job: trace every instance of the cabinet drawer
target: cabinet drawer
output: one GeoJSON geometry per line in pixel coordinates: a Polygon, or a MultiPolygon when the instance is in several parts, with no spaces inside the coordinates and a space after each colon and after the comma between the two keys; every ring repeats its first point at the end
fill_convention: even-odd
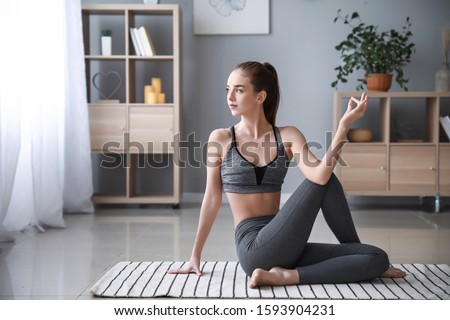
{"type": "Polygon", "coordinates": [[[346,191],[351,191],[366,190],[372,191],[377,190],[381,191],[386,190],[386,146],[368,146],[346,145],[341,153],[340,179],[343,186],[346,191]]]}
{"type": "Polygon", "coordinates": [[[391,160],[390,171],[390,190],[395,191],[402,191],[406,193],[411,192],[416,192],[420,194],[428,193],[430,194],[434,194],[436,187],[436,150],[434,146],[392,146],[390,156],[391,160]]]}
{"type": "Polygon", "coordinates": [[[129,124],[129,152],[134,153],[172,153],[173,151],[174,132],[173,128],[174,124],[173,108],[164,106],[165,107],[130,107],[129,124]]]}
{"type": "Polygon", "coordinates": [[[439,190],[441,194],[446,195],[450,195],[450,146],[441,146],[439,150],[439,190]]]}
{"type": "Polygon", "coordinates": [[[120,151],[124,150],[124,135],[126,131],[126,108],[123,106],[115,106],[111,107],[110,106],[89,106],[89,121],[90,129],[91,149],[94,151],[99,151],[116,150],[120,151]]]}

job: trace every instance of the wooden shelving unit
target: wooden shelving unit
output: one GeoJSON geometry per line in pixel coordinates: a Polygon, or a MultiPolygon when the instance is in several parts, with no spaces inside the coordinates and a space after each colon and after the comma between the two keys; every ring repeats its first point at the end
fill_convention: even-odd
{"type": "Polygon", "coordinates": [[[82,10],[86,73],[94,179],[94,203],[134,203],[138,204],[167,203],[177,207],[180,202],[180,187],[179,146],[177,136],[180,132],[180,58],[180,10],[178,5],[166,4],[156,5],[134,4],[127,5],[117,4],[83,4],[82,10]],[[152,56],[136,56],[129,30],[143,25],[149,33],[157,53],[152,56]],[[157,104],[144,104],[144,86],[149,84],[152,77],[160,77],[166,98],[165,103],[157,104]],[[113,44],[111,56],[102,56],[100,48],[100,29],[112,29],[113,44]],[[105,102],[101,95],[93,85],[93,76],[101,71],[103,80],[102,92],[108,90],[112,91],[119,87],[111,99],[105,102]],[[120,81],[116,75],[111,75],[112,71],[120,75],[120,81]]]}
{"type": "MultiPolygon", "coordinates": [[[[365,117],[353,124],[354,128],[360,127],[369,128],[373,133],[373,139],[369,142],[348,142],[344,147],[341,153],[341,160],[335,171],[348,195],[369,196],[434,196],[436,200],[435,210],[440,211],[440,196],[450,196],[450,142],[440,124],[439,116],[450,115],[450,93],[430,92],[369,92],[369,104],[365,117]]],[[[362,93],[354,92],[335,92],[333,96],[334,132],[346,108],[348,100],[351,96],[359,97],[362,93]]]]}

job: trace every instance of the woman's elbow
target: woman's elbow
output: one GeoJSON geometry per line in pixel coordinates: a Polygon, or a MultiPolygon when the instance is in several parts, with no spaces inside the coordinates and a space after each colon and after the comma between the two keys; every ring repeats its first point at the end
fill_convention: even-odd
{"type": "Polygon", "coordinates": [[[221,194],[219,195],[208,195],[206,194],[203,200],[203,206],[206,206],[213,209],[219,209],[221,206],[222,202],[222,198],[221,194]]]}

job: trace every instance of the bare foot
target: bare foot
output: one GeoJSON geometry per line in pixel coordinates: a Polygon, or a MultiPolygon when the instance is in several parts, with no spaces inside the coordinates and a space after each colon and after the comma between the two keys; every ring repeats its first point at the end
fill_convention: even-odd
{"type": "Polygon", "coordinates": [[[380,276],[383,278],[402,278],[406,276],[406,272],[400,269],[396,268],[392,266],[389,266],[388,270],[380,276]]]}
{"type": "Polygon", "coordinates": [[[286,269],[279,267],[274,267],[268,271],[261,269],[255,269],[252,274],[249,285],[250,288],[255,288],[259,286],[272,285],[290,285],[299,283],[299,276],[297,270],[293,269],[286,269]]]}

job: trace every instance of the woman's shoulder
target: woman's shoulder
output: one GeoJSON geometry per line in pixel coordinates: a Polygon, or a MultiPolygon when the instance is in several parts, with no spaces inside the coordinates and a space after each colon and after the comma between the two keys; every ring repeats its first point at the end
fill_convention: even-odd
{"type": "Polygon", "coordinates": [[[231,141],[231,133],[230,128],[219,128],[214,130],[210,133],[210,135],[208,141],[208,147],[211,151],[207,153],[210,155],[217,154],[215,155],[219,157],[222,158],[225,156],[226,151],[227,151],[231,141]]]}
{"type": "Polygon", "coordinates": [[[211,132],[209,137],[209,141],[216,142],[224,143],[229,142],[229,141],[231,137],[231,133],[230,128],[219,128],[215,129],[211,132]]]}
{"type": "Polygon", "coordinates": [[[301,135],[301,132],[297,127],[293,126],[280,126],[282,127],[278,127],[280,134],[285,135],[298,135],[300,133],[301,135]]]}
{"type": "Polygon", "coordinates": [[[297,141],[303,142],[305,138],[301,131],[296,127],[294,126],[283,126],[278,128],[281,136],[283,140],[283,142],[289,142],[291,143],[297,141]]]}
{"type": "Polygon", "coordinates": [[[226,147],[230,144],[231,140],[231,132],[230,128],[217,128],[219,129],[214,129],[210,134],[208,140],[208,144],[213,145],[217,144],[221,145],[223,149],[229,149],[226,147]]]}

